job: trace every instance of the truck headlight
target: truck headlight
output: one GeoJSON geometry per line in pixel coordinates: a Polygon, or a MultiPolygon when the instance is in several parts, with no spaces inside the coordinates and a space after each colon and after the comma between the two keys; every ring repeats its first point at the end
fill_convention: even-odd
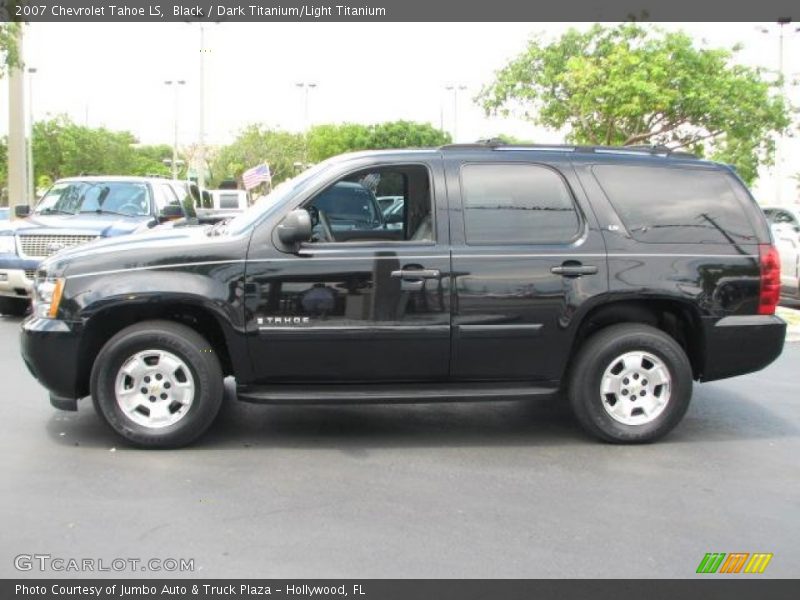
{"type": "Polygon", "coordinates": [[[59,305],[61,300],[65,282],[63,278],[40,277],[38,275],[33,287],[33,296],[32,303],[33,313],[36,317],[53,319],[57,316],[59,305]]]}
{"type": "Polygon", "coordinates": [[[12,235],[0,235],[0,254],[16,254],[16,248],[15,237],[12,235]]]}

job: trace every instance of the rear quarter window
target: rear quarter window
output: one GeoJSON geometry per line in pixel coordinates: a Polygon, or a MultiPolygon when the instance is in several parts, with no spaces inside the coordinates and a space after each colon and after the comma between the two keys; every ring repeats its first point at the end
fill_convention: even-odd
{"type": "Polygon", "coordinates": [[[759,240],[753,221],[752,208],[746,205],[746,193],[734,187],[742,185],[728,174],[720,171],[703,169],[625,165],[596,165],[593,169],[594,175],[633,238],[641,242],[654,243],[753,243],[759,240]]]}

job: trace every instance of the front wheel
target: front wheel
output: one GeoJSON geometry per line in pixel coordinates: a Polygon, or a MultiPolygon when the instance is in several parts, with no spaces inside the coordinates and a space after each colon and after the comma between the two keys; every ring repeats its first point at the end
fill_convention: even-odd
{"type": "Polygon", "coordinates": [[[219,360],[206,340],[195,331],[183,325],[168,321],[148,321],[124,329],[109,340],[99,353],[93,367],[91,377],[91,393],[96,410],[115,431],[129,441],[141,447],[158,448],[178,447],[191,443],[207,430],[219,411],[224,393],[223,375],[219,360]]]}
{"type": "Polygon", "coordinates": [[[619,324],[602,330],[591,337],[579,352],[571,369],[568,385],[568,395],[573,412],[584,429],[602,440],[618,443],[641,443],[654,441],[672,430],[680,421],[688,408],[692,392],[692,369],[684,350],[672,337],[653,327],[641,324],[619,324]]]}

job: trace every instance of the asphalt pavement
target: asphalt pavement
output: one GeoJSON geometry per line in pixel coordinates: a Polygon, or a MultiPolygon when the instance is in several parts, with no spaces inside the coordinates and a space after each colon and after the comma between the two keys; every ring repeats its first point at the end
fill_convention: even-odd
{"type": "MultiPolygon", "coordinates": [[[[658,444],[630,447],[601,444],[586,437],[563,409],[543,401],[408,406],[274,407],[227,402],[212,431],[195,446],[177,451],[142,451],[126,446],[98,420],[89,401],[83,400],[77,413],[57,412],[49,406],[46,393],[26,371],[18,354],[19,319],[0,318],[0,465],[0,577],[63,576],[63,572],[16,571],[13,558],[21,554],[43,554],[66,559],[160,558],[194,559],[194,571],[170,576],[289,578],[372,577],[691,577],[706,552],[766,552],[775,554],[762,577],[797,577],[800,560],[800,344],[788,344],[781,358],[762,373],[698,386],[684,423],[658,444]]],[[[124,577],[149,575],[123,572],[124,577]]]]}

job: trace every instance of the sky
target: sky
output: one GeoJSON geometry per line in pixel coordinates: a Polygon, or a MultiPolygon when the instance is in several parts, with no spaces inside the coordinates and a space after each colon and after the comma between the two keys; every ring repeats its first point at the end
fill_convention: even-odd
{"type": "MultiPolygon", "coordinates": [[[[445,90],[445,85],[467,86],[457,97],[457,141],[470,141],[502,133],[549,144],[562,141],[562,134],[513,119],[487,118],[471,100],[496,71],[523,50],[531,35],[558,36],[570,26],[588,27],[588,24],[529,23],[223,23],[206,25],[206,141],[210,144],[228,144],[246,124],[257,122],[298,131],[306,127],[304,90],[295,87],[299,81],[318,84],[309,94],[308,122],[312,123],[352,121],[366,123],[403,119],[427,122],[454,132],[454,94],[445,90]]],[[[200,25],[181,23],[96,24],[35,23],[26,27],[25,50],[27,64],[38,69],[32,80],[34,118],[40,119],[66,112],[77,123],[132,131],[142,143],[172,143],[174,120],[174,91],[163,84],[165,80],[185,79],[187,83],[179,89],[179,143],[194,143],[199,136],[200,25]]],[[[778,69],[778,25],[747,23],[685,23],[660,25],[666,29],[681,29],[710,46],[745,45],[738,59],[741,63],[778,69]],[[767,35],[757,29],[764,26],[772,30],[767,35]]],[[[787,34],[785,49],[786,72],[800,74],[800,33],[787,34]]],[[[0,84],[0,136],[7,132],[7,88],[0,84]]]]}

